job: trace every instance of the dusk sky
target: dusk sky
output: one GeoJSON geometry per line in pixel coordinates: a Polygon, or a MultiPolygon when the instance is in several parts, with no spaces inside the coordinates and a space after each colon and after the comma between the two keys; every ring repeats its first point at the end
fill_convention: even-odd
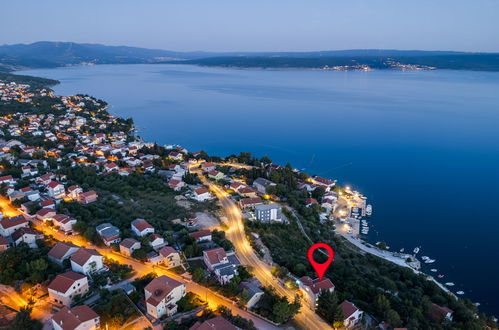
{"type": "Polygon", "coordinates": [[[302,51],[370,48],[381,49],[404,49],[449,50],[499,52],[499,0],[342,0],[220,0],[216,1],[198,0],[104,0],[69,1],[65,0],[3,1],[0,13],[0,44],[29,43],[42,40],[99,43],[110,45],[124,45],[185,51],[189,50],[223,51],[302,51]]]}

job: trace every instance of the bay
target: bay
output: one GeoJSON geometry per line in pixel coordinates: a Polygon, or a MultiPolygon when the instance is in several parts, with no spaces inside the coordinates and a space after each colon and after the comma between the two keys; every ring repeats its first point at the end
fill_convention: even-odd
{"type": "Polygon", "coordinates": [[[403,72],[394,71],[340,72],[295,70],[241,70],[164,64],[160,65],[97,65],[23,71],[18,73],[57,79],[62,83],[54,88],[57,93],[63,95],[80,93],[92,95],[107,101],[113,114],[133,118],[143,139],[164,144],[179,144],[191,150],[202,150],[222,156],[248,151],[258,156],[266,155],[279,164],[291,163],[294,167],[348,184],[366,195],[374,210],[370,223],[369,242],[386,241],[393,251],[404,247],[407,252],[420,245],[422,254],[438,260],[430,266],[446,276],[442,282],[456,282],[453,291],[465,290],[465,297],[481,304],[484,311],[499,315],[499,250],[496,243],[499,232],[499,73],[443,70],[403,72]]]}

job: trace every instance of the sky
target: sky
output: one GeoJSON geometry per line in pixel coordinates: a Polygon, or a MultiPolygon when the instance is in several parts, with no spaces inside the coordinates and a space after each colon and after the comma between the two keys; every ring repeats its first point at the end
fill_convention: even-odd
{"type": "Polygon", "coordinates": [[[67,41],[143,47],[183,51],[203,50],[208,51],[305,51],[351,49],[406,49],[499,52],[499,0],[281,0],[87,0],[83,1],[71,0],[25,0],[21,1],[3,1],[0,12],[0,44],[30,43],[37,41],[67,41]]]}

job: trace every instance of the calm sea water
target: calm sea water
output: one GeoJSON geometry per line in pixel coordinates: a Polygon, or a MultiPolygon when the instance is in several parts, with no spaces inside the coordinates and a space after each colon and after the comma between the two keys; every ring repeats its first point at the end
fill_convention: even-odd
{"type": "Polygon", "coordinates": [[[266,155],[283,165],[287,162],[310,173],[337,179],[343,184],[350,184],[365,194],[373,205],[374,213],[370,221],[371,230],[368,239],[373,242],[385,240],[393,251],[404,247],[408,251],[421,245],[421,254],[438,260],[432,266],[445,275],[444,282],[455,281],[454,291],[463,290],[468,298],[481,303],[484,311],[499,315],[499,249],[497,245],[499,228],[499,73],[453,71],[407,72],[378,71],[370,72],[350,72],[234,70],[175,65],[103,65],[26,71],[22,73],[58,79],[63,83],[54,88],[60,94],[86,93],[106,100],[111,106],[110,111],[116,115],[134,118],[142,137],[163,144],[178,143],[192,150],[202,149],[223,156],[248,150],[259,156],[266,155]]]}

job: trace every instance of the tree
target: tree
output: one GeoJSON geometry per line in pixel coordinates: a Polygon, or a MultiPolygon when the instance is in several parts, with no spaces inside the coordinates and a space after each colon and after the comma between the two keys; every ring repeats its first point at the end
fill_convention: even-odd
{"type": "Polygon", "coordinates": [[[145,250],[141,248],[142,249],[138,249],[132,252],[132,257],[141,261],[145,261],[147,258],[145,250]]]}
{"type": "Polygon", "coordinates": [[[275,304],[272,310],[273,315],[277,323],[283,323],[287,321],[298,312],[299,306],[300,305],[295,303],[293,304],[289,304],[286,298],[275,304]]]}
{"type": "Polygon", "coordinates": [[[343,321],[343,316],[340,308],[339,307],[338,301],[336,293],[327,291],[322,291],[318,299],[318,304],[316,312],[323,318],[330,323],[334,323],[336,321],[343,321]]]}
{"type": "Polygon", "coordinates": [[[192,277],[195,282],[199,283],[203,281],[204,281],[205,277],[205,273],[203,269],[198,267],[199,268],[195,268],[193,272],[192,277]]]}
{"type": "Polygon", "coordinates": [[[21,308],[19,312],[12,321],[8,329],[11,330],[37,330],[42,329],[43,326],[41,322],[37,320],[33,320],[30,315],[31,313],[31,308],[21,308]]]}

